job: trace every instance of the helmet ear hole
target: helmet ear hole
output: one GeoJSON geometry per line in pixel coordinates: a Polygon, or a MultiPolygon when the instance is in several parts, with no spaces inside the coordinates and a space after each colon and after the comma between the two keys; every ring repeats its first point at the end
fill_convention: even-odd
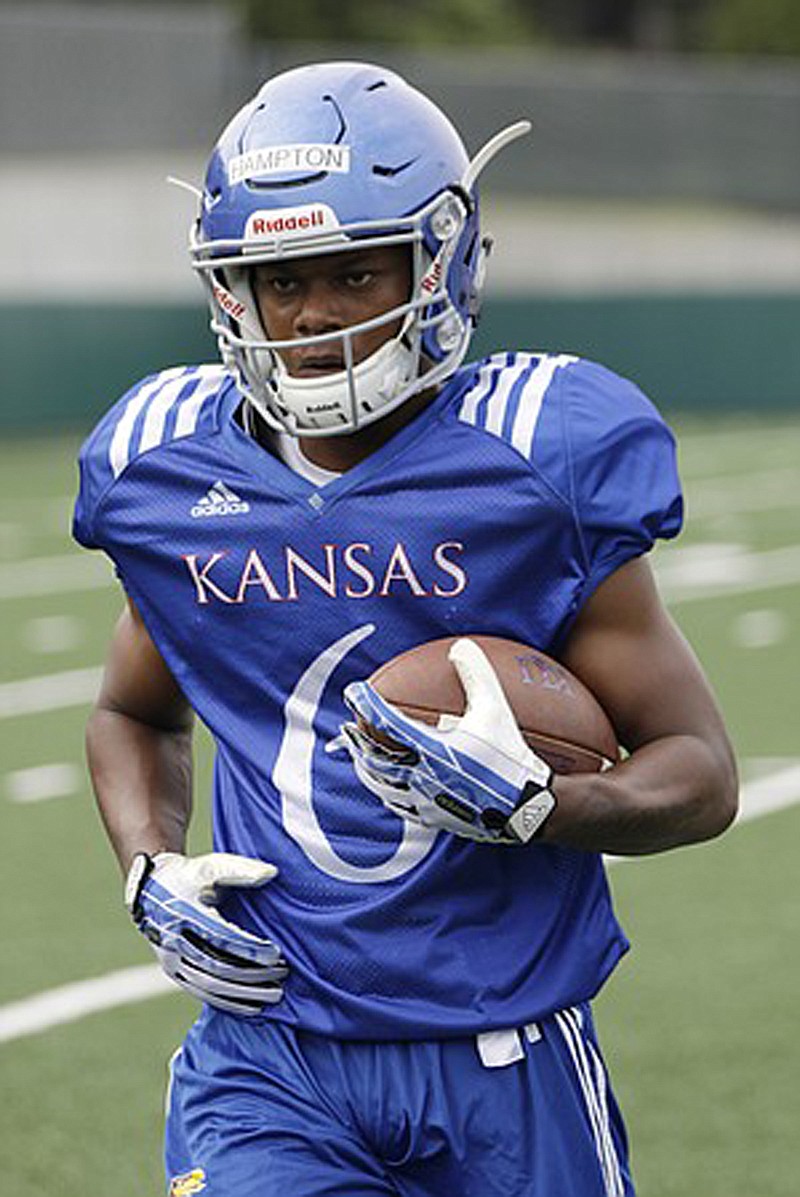
{"type": "Polygon", "coordinates": [[[493,247],[493,239],[489,236],[483,236],[476,247],[475,260],[472,275],[472,291],[469,301],[469,310],[473,323],[476,323],[482,304],[483,294],[486,278],[488,261],[493,247]]]}
{"type": "Polygon", "coordinates": [[[469,305],[474,294],[476,280],[474,274],[480,252],[478,233],[476,229],[469,243],[464,256],[465,269],[462,276],[461,287],[459,293],[459,302],[462,308],[469,310],[469,305]]]}

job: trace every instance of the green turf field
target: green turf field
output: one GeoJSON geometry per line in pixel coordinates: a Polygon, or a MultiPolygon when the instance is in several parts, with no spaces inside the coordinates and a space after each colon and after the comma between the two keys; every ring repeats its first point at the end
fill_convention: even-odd
{"type": "MultiPolygon", "coordinates": [[[[796,861],[800,819],[800,417],[683,425],[680,429],[690,524],[678,545],[660,548],[656,560],[665,595],[716,685],[739,751],[749,818],[716,843],[659,857],[612,864],[612,885],[634,948],[597,1004],[601,1032],[631,1133],[639,1197],[795,1197],[800,1190],[797,1141],[800,1077],[797,1018],[800,1007],[800,886],[796,861]],[[764,801],[780,808],[761,814],[764,801]]],[[[117,1006],[29,1034],[9,1016],[43,1009],[27,1001],[43,991],[135,966],[151,972],[152,957],[121,910],[119,878],[95,817],[82,764],[82,728],[104,646],[120,605],[107,566],[70,546],[68,532],[75,439],[9,442],[0,448],[0,638],[0,833],[4,850],[0,878],[0,1060],[4,1099],[0,1116],[0,1189],[5,1197],[86,1197],[90,1192],[139,1197],[161,1194],[160,1139],[165,1063],[193,1014],[193,1004],[177,992],[117,1006]]],[[[208,778],[208,745],[200,741],[200,789],[208,778]]],[[[194,846],[208,843],[201,816],[194,846]]]]}

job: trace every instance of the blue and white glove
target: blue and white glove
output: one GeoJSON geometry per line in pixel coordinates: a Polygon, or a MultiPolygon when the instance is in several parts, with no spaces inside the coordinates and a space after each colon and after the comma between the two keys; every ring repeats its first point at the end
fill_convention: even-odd
{"type": "Polygon", "coordinates": [[[516,722],[497,675],[482,649],[474,641],[463,637],[453,644],[448,656],[457,671],[466,695],[466,711],[461,717],[441,720],[437,728],[412,720],[382,698],[368,682],[353,682],[344,691],[344,700],[357,719],[342,726],[357,778],[395,813],[408,820],[475,840],[516,844],[528,842],[555,808],[551,768],[528,747],[516,722]]]}
{"type": "Polygon", "coordinates": [[[218,1008],[244,1016],[258,1015],[265,1006],[279,1001],[283,995],[282,981],[289,971],[279,949],[272,941],[258,937],[224,919],[216,909],[222,887],[257,887],[269,881],[278,873],[274,866],[258,860],[227,853],[214,853],[193,857],[163,851],[153,857],[141,852],[133,860],[125,886],[125,903],[138,928],[150,942],[166,975],[195,997],[218,1008]]]}

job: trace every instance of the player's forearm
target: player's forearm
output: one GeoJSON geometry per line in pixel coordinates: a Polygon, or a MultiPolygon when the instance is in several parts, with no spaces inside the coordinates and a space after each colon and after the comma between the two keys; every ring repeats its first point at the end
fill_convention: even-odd
{"type": "Polygon", "coordinates": [[[109,838],[122,868],[125,872],[137,851],[155,852],[161,850],[183,851],[192,807],[192,761],[190,728],[164,729],[152,726],[117,711],[97,707],[92,715],[87,728],[87,757],[98,806],[109,838]]]}
{"type": "Polygon", "coordinates": [[[738,785],[733,757],[726,744],[710,745],[695,737],[682,735],[662,738],[638,749],[626,761],[604,773],[566,776],[555,779],[557,807],[543,829],[542,840],[588,850],[624,855],[653,853],[708,839],[720,834],[735,817],[738,785]]]}

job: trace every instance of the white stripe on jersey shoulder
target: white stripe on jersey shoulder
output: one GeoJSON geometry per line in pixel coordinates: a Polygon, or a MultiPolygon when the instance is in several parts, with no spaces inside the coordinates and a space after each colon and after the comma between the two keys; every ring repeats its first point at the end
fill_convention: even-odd
{"type": "Polygon", "coordinates": [[[509,442],[524,457],[529,458],[544,397],[557,371],[579,359],[575,355],[536,353],[495,354],[483,364],[473,385],[463,398],[458,414],[459,419],[509,442]]]}
{"type": "Polygon", "coordinates": [[[226,376],[226,368],[219,363],[189,367],[174,367],[163,371],[140,387],[130,398],[114,431],[109,448],[109,461],[114,477],[118,476],[134,457],[164,442],[191,434],[195,430],[201,408],[208,398],[217,393],[226,376]],[[175,418],[171,433],[166,436],[167,416],[175,408],[175,418]],[[186,396],[181,398],[191,383],[195,383],[186,396]]]}

